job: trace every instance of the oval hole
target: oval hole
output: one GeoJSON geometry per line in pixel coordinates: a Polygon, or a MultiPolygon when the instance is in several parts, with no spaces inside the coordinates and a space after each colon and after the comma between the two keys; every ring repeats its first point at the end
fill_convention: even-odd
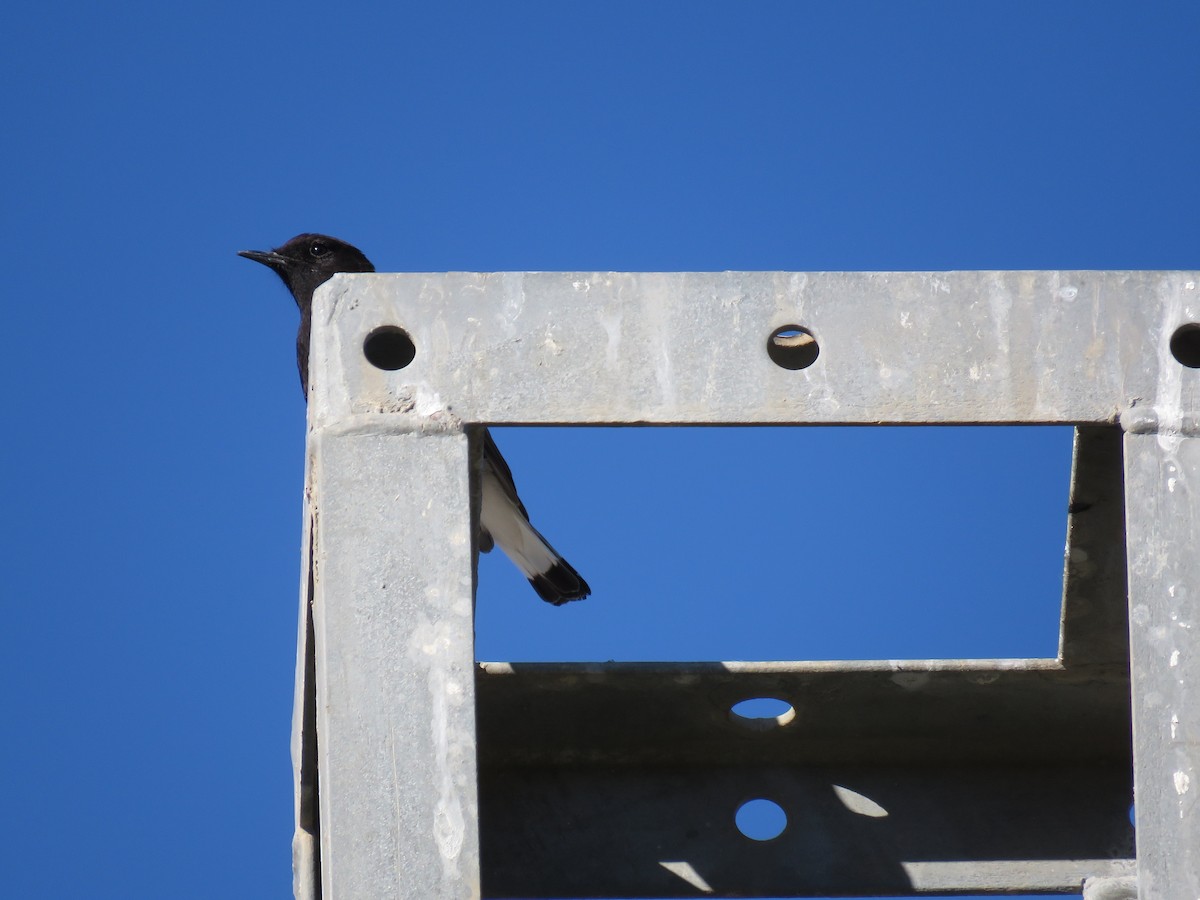
{"type": "Polygon", "coordinates": [[[777,365],[788,370],[797,370],[809,367],[815,362],[819,354],[819,346],[811,331],[799,325],[786,325],[775,329],[768,338],[767,345],[768,356],[777,365]]]}
{"type": "Polygon", "coordinates": [[[796,712],[794,707],[785,700],[769,697],[748,698],[735,704],[730,708],[730,719],[736,723],[751,730],[766,731],[773,730],[787,725],[795,719],[796,712]]]}
{"type": "Polygon", "coordinates": [[[366,358],[372,365],[382,370],[393,371],[405,368],[415,359],[416,348],[410,336],[401,328],[389,325],[376,328],[364,340],[363,351],[366,358]]]}
{"type": "Polygon", "coordinates": [[[735,823],[740,833],[750,839],[757,841],[767,841],[775,839],[785,830],[788,817],[780,805],[770,800],[759,798],[747,801],[740,806],[735,815],[735,823]]]}

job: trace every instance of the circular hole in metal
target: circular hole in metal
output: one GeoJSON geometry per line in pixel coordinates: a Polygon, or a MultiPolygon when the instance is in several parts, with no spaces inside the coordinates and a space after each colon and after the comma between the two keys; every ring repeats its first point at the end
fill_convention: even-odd
{"type": "Polygon", "coordinates": [[[759,798],[747,801],[740,806],[735,815],[735,824],[741,834],[750,839],[757,841],[770,841],[780,836],[787,827],[787,816],[781,806],[770,800],[759,798]]]}
{"type": "Polygon", "coordinates": [[[1200,323],[1188,323],[1177,328],[1170,339],[1170,351],[1175,359],[1184,366],[1191,368],[1200,368],[1200,323]]]}
{"type": "Polygon", "coordinates": [[[730,710],[730,719],[742,727],[757,731],[770,731],[787,725],[795,719],[796,713],[795,708],[785,700],[768,697],[748,698],[733,705],[730,710]]]}
{"type": "Polygon", "coordinates": [[[416,353],[415,345],[407,332],[396,326],[389,326],[376,327],[364,340],[363,351],[366,358],[372,365],[382,370],[393,371],[404,368],[412,362],[416,353]]]}
{"type": "Polygon", "coordinates": [[[809,367],[815,362],[819,354],[819,346],[811,331],[799,325],[784,325],[774,330],[769,337],[767,343],[767,351],[769,358],[777,365],[788,370],[797,370],[809,367]]]}

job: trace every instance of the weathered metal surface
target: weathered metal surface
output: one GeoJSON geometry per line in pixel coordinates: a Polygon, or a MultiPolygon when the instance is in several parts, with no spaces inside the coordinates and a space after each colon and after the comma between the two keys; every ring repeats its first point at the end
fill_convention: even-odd
{"type": "Polygon", "coordinates": [[[328,900],[391,897],[463,899],[479,897],[473,653],[473,555],[467,438],[461,433],[414,433],[328,428],[310,435],[315,539],[313,548],[316,709],[320,776],[320,825],[322,896],[328,900]]]}
{"type": "Polygon", "coordinates": [[[1066,665],[1128,664],[1127,593],[1124,509],[1123,432],[1116,426],[1084,426],[1076,429],[1075,436],[1064,568],[1064,589],[1059,656],[1066,665]]]}
{"type": "Polygon", "coordinates": [[[1137,879],[1135,875],[1112,877],[1092,877],[1084,880],[1082,894],[1083,900],[1138,900],[1137,879]]]}
{"type": "Polygon", "coordinates": [[[481,827],[485,893],[489,897],[519,898],[786,897],[992,891],[1079,891],[1085,877],[1132,873],[1132,831],[1128,818],[1128,767],[857,766],[801,767],[760,766],[751,761],[742,767],[637,769],[593,767],[578,769],[533,768],[481,774],[481,827]],[[748,839],[735,827],[735,810],[752,797],[778,802],[789,818],[784,832],[769,842],[748,839]]]}
{"type": "Polygon", "coordinates": [[[317,386],[322,414],[338,417],[383,411],[441,412],[466,422],[560,424],[617,423],[928,423],[971,422],[1111,423],[1136,403],[1138,428],[1153,430],[1163,353],[1147,336],[1200,301],[1200,272],[1062,272],[834,273],[500,273],[340,275],[319,292],[314,328],[329,335],[313,351],[326,353],[332,380],[317,386]],[[380,325],[400,326],[412,336],[417,355],[409,367],[389,373],[365,364],[360,348],[367,334],[380,325]],[[774,329],[787,323],[808,327],[819,342],[820,355],[811,367],[791,372],[769,361],[765,342],[774,329]]]}
{"type": "Polygon", "coordinates": [[[484,767],[619,765],[741,766],[751,759],[763,765],[825,766],[838,764],[877,765],[1101,763],[1130,764],[1128,683],[1123,669],[1076,671],[1059,667],[1053,660],[971,660],[799,662],[625,663],[481,663],[477,677],[479,760],[484,767]],[[750,698],[774,698],[790,703],[796,712],[793,721],[763,733],[731,714],[732,705],[750,698]]]}
{"type": "Polygon", "coordinates": [[[297,653],[291,748],[293,770],[295,827],[292,846],[293,892],[295,900],[319,900],[321,879],[320,864],[319,781],[319,763],[317,755],[315,657],[312,611],[313,580],[312,575],[312,517],[305,516],[301,579],[302,588],[298,622],[297,653]]]}
{"type": "Polygon", "coordinates": [[[1192,900],[1200,895],[1200,703],[1200,439],[1166,433],[1154,435],[1129,435],[1125,440],[1131,654],[1139,890],[1144,900],[1192,900]]]}
{"type": "Polygon", "coordinates": [[[333,279],[316,298],[309,416],[311,556],[302,608],[293,750],[297,768],[296,896],[355,897],[479,897],[481,880],[490,897],[645,897],[1045,891],[1129,891],[1134,870],[1128,809],[1132,768],[1138,785],[1138,866],[1143,899],[1197,897],[1197,649],[1194,635],[1200,566],[1200,371],[1183,368],[1168,349],[1175,328],[1200,319],[1197,272],[747,273],[363,275],[333,279]],[[1059,660],[773,663],[472,665],[473,558],[467,429],[473,424],[826,424],[871,423],[1076,423],[1059,660]],[[752,842],[733,827],[733,809],[755,796],[774,797],[788,813],[787,829],[774,841],[752,842]],[[417,349],[410,366],[387,372],[364,360],[363,340],[380,325],[405,328],[417,349]],[[767,335],[785,324],[807,328],[821,348],[811,367],[782,369],[766,354],[767,335]],[[738,721],[729,707],[752,696],[785,699],[795,710],[784,724],[738,721]],[[1133,647],[1136,766],[1131,764],[1127,632],[1133,647]],[[1133,626],[1125,627],[1126,560],[1133,626]]]}
{"type": "Polygon", "coordinates": [[[664,863],[686,863],[715,897],[984,891],[1078,891],[1084,876],[1127,874],[1133,870],[1133,834],[1128,815],[1132,794],[1127,682],[1122,668],[1071,672],[1048,660],[891,662],[607,664],[481,664],[477,680],[482,859],[485,894],[497,897],[696,897],[695,882],[664,863]],[[733,816],[739,804],[756,796],[780,803],[789,819],[782,836],[761,844],[738,833],[733,816]],[[730,713],[734,704],[756,696],[788,701],[796,712],[786,724],[757,728],[730,713]]]}

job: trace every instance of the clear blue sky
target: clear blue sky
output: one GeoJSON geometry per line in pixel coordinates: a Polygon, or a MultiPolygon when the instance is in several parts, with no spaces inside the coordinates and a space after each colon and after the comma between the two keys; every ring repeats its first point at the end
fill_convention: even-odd
{"type": "MultiPolygon", "coordinates": [[[[323,230],[359,244],[382,270],[595,270],[1113,268],[1200,268],[1200,75],[1197,3],[938,2],[490,4],[23,3],[6,9],[2,72],[4,308],[0,360],[7,409],[0,472],[4,624],[0,855],[7,897],[278,898],[290,896],[291,783],[289,749],[305,416],[294,365],[295,308],[280,283],[233,251],[274,246],[301,230],[323,230]]],[[[1068,429],[639,431],[504,430],[497,434],[537,524],[592,582],[594,598],[559,610],[540,603],[503,557],[488,557],[480,567],[478,656],[487,659],[725,659],[1051,656],[1055,649],[1070,442],[1068,429]]]]}

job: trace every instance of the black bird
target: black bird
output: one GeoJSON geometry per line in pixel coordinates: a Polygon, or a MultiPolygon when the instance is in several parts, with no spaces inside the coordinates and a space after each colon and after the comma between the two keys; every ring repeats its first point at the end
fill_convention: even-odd
{"type": "MultiPolygon", "coordinates": [[[[530,523],[528,513],[518,497],[511,471],[488,431],[484,428],[484,443],[479,546],[484,553],[498,545],[517,566],[544,601],[557,605],[587,597],[591,588],[569,563],[563,559],[530,523]]],[[[335,274],[374,272],[374,266],[356,247],[335,238],[319,234],[307,233],[298,235],[272,251],[239,251],[238,255],[266,265],[278,274],[292,294],[300,311],[301,318],[297,339],[297,361],[302,387],[307,399],[309,351],[313,294],[317,288],[335,274]]]]}

